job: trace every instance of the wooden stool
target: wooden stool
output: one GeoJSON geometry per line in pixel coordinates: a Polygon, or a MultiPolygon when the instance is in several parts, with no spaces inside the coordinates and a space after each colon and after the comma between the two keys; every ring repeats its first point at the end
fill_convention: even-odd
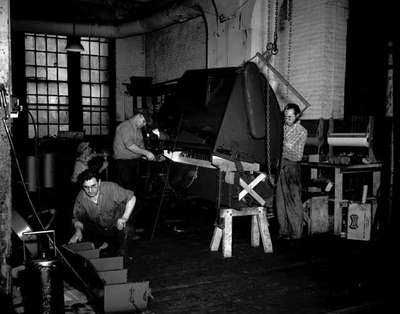
{"type": "Polygon", "coordinates": [[[216,226],[214,230],[212,240],[210,246],[211,251],[218,251],[222,239],[222,251],[225,258],[232,256],[232,221],[233,217],[244,216],[252,216],[251,229],[251,247],[258,247],[260,242],[260,234],[261,236],[265,254],[273,252],[271,239],[268,226],[266,211],[266,207],[250,207],[237,210],[232,208],[220,209],[220,217],[223,218],[223,228],[216,226]]]}

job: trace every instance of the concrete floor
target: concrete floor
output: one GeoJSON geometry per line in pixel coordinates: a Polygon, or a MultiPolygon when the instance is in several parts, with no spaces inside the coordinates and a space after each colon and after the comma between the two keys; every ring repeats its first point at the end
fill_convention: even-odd
{"type": "MultiPolygon", "coordinates": [[[[136,227],[145,229],[139,240],[131,241],[129,253],[133,258],[128,267],[128,282],[149,281],[154,299],[148,303],[148,313],[297,313],[389,313],[388,307],[395,298],[390,284],[394,282],[393,237],[385,236],[376,237],[370,241],[356,241],[343,239],[329,234],[306,237],[295,242],[280,242],[275,240],[276,230],[275,217],[270,220],[270,229],[273,239],[273,253],[264,253],[262,247],[254,248],[250,247],[250,220],[246,217],[235,218],[233,228],[233,257],[224,259],[221,252],[210,252],[209,247],[212,235],[215,211],[206,203],[191,200],[178,204],[172,204],[167,198],[159,215],[160,219],[157,228],[153,229],[156,215],[160,203],[158,199],[143,201],[141,213],[137,217],[138,223],[136,227]]],[[[58,239],[69,239],[62,229],[58,235],[58,239]]]]}
{"type": "Polygon", "coordinates": [[[254,248],[250,247],[250,221],[243,217],[241,221],[234,222],[233,258],[224,259],[221,252],[210,252],[209,247],[212,234],[213,224],[204,224],[203,218],[192,216],[190,224],[181,223],[177,229],[184,232],[175,232],[172,225],[158,228],[152,240],[144,239],[134,241],[131,245],[132,262],[129,268],[128,276],[130,281],[150,281],[154,298],[149,305],[149,310],[155,313],[329,313],[385,313],[390,297],[389,283],[391,278],[388,246],[385,240],[377,240],[366,242],[347,240],[330,235],[308,237],[296,242],[280,242],[273,240],[274,253],[264,253],[262,247],[254,248]]]}

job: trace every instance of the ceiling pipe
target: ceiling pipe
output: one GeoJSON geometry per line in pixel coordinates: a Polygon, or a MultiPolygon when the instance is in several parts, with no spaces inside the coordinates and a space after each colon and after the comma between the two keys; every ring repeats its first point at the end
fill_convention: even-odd
{"type": "Polygon", "coordinates": [[[157,13],[147,18],[129,22],[122,23],[118,25],[110,25],[89,23],[52,22],[33,20],[12,20],[12,31],[17,31],[33,33],[44,33],[58,35],[69,35],[73,34],[73,29],[75,24],[75,35],[80,36],[118,38],[128,37],[143,34],[161,29],[174,24],[182,23],[194,18],[201,17],[201,12],[199,9],[198,0],[188,0],[179,5],[175,5],[168,9],[157,13]]]}

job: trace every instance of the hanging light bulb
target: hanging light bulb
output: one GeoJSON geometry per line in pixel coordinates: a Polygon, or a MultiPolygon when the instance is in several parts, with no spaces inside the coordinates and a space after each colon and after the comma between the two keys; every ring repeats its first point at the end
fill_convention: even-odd
{"type": "Polygon", "coordinates": [[[73,24],[73,35],[67,37],[67,43],[65,49],[66,51],[73,52],[79,52],[79,53],[84,51],[84,47],[82,45],[80,41],[80,37],[75,35],[75,24],[73,24]]]}

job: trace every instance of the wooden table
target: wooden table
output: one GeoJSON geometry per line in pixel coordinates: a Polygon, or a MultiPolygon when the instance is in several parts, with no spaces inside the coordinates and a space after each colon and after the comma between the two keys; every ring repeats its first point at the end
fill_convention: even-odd
{"type": "MultiPolygon", "coordinates": [[[[378,189],[380,185],[382,167],[382,163],[359,164],[351,165],[345,165],[333,164],[325,162],[301,162],[301,167],[304,168],[316,169],[315,173],[322,169],[330,169],[334,170],[334,201],[334,234],[338,235],[341,233],[342,221],[342,208],[341,203],[343,200],[343,179],[344,175],[356,175],[362,173],[372,173],[372,197],[376,198],[378,189]]],[[[372,217],[374,217],[377,205],[375,200],[372,206],[372,217]]]]}

